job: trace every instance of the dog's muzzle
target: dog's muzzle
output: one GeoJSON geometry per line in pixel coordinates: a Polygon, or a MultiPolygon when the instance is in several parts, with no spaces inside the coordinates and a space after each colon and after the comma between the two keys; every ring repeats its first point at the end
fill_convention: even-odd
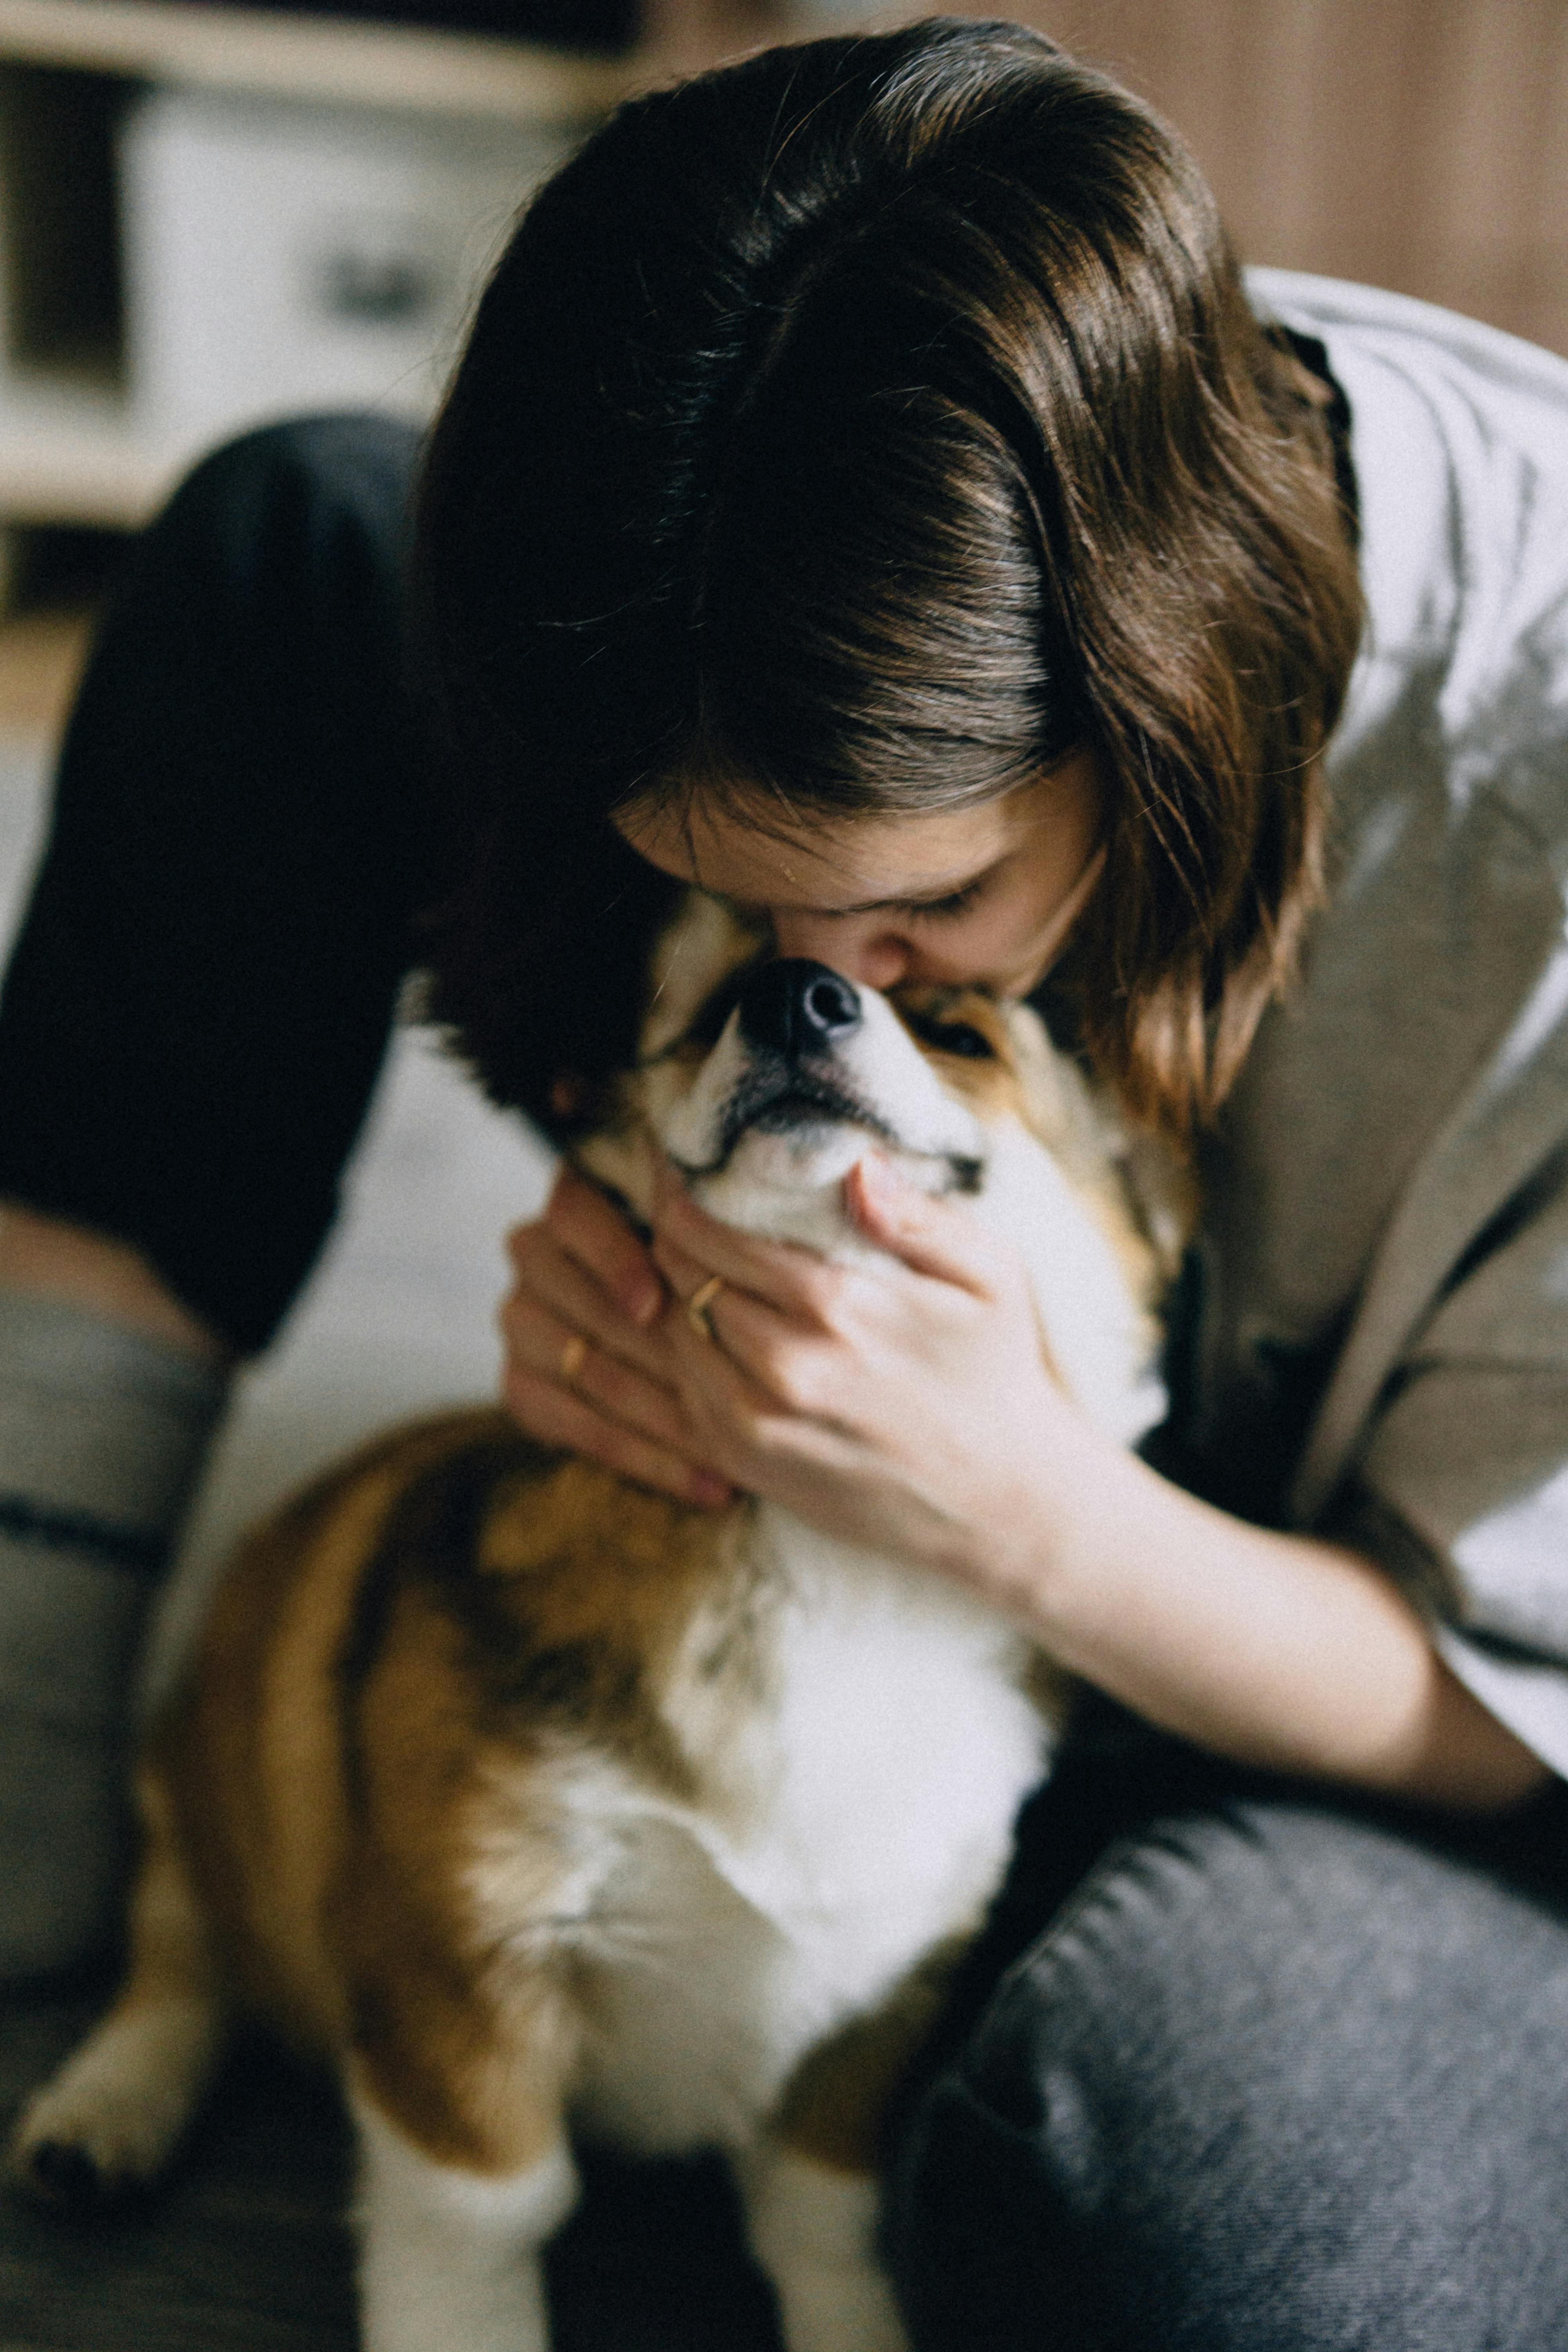
{"type": "Polygon", "coordinates": [[[877,1137],[891,1140],[887,1127],[858,1093],[837,1051],[859,1033],[864,1018],[859,994],[851,981],[810,959],[787,959],[762,965],[745,980],[735,1008],[740,1038],[746,1050],[746,1071],[724,1108],[719,1159],[726,1161],[743,1134],[753,1132],[786,1135],[823,1123],[857,1127],[877,1137]]]}
{"type": "Polygon", "coordinates": [[[742,1139],[772,1138],[786,1143],[790,1157],[763,1180],[776,1189],[813,1188],[813,1155],[842,1160],[847,1130],[913,1158],[947,1162],[951,1190],[977,1190],[981,1162],[967,1143],[974,1120],[939,1086],[917,1041],[879,993],[812,959],[785,959],[752,965],[736,977],[724,1025],[687,1096],[673,1106],[660,1137],[674,1164],[689,1179],[721,1176],[742,1139]]]}

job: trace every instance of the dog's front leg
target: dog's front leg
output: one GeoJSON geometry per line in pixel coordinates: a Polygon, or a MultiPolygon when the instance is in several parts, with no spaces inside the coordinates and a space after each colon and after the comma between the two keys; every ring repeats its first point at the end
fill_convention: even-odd
{"type": "Polygon", "coordinates": [[[753,2251],[775,2289],[786,2352],[907,2352],[907,2338],[875,2247],[879,2187],[873,2176],[842,2169],[768,2137],[737,2165],[753,2251]]]}
{"type": "Polygon", "coordinates": [[[563,2138],[554,2137],[530,2164],[498,2178],[443,2162],[422,2149],[361,2090],[350,2094],[360,2148],[358,2221],[362,2336],[364,2352],[549,2352],[550,2330],[540,2263],[541,2248],[563,2221],[577,2199],[577,2177],[563,2138]]]}

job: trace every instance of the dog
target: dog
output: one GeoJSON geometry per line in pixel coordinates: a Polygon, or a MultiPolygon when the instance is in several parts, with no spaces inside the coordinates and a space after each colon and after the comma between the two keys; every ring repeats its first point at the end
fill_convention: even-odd
{"type": "MultiPolygon", "coordinates": [[[[937,1574],[837,1542],[764,1501],[701,1513],[535,1446],[499,1411],[436,1417],[375,1442],[287,1506],[239,1549],[181,1691],[152,1733],[137,1782],[145,1843],[131,1908],[129,1979],[110,2014],[24,2114],[14,2166],[36,2192],[90,2203],[150,2181],[165,2164],[209,2077],[235,2011],[258,2012],[336,2063],[357,2132],[359,2279],[366,2352],[547,2352],[539,2252],[574,2203],[574,2133],[655,2154],[719,2146],[733,2159],[755,2253],[775,2287],[788,2352],[894,2352],[905,2339],[874,2245],[878,2128],[885,2105],[1005,1866],[1016,1808],[1045,1770],[1066,1690],[1014,1626],[937,1574]]],[[[889,1000],[814,962],[768,961],[713,903],[693,897],[657,950],[639,1060],[583,1162],[636,1216],[647,1216],[658,1147],[715,1217],[847,1263],[875,1254],[844,1213],[841,1180],[873,1146],[929,1193],[959,1195],[1026,1255],[1048,1365],[1101,1426],[1129,1444],[1161,1416],[1154,1307],[1180,1237],[1179,1195],[1131,1181],[1129,1142],[1030,1012],[963,990],[912,988],[889,1000]]]]}

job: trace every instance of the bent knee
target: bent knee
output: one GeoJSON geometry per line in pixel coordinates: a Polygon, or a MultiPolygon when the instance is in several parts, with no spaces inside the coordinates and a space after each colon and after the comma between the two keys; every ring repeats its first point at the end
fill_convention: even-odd
{"type": "Polygon", "coordinates": [[[1534,2318],[1568,2307],[1568,2263],[1555,2246],[1568,2170],[1551,2116],[1568,2015],[1568,1925],[1560,1913],[1450,1855],[1324,1807],[1243,1803],[1145,1829],[1107,1853],[1045,1937],[1007,1977],[961,2061],[928,2093],[901,2148],[889,2231],[921,2347],[1036,2344],[1047,2319],[1063,2347],[1133,2343],[1281,2348],[1375,2342],[1382,2347],[1530,2340],[1534,2318]],[[1507,2254],[1484,2221],[1502,2198],[1512,2218],[1507,2254]],[[1519,2279],[1518,2228],[1538,2252],[1527,2287],[1519,2279]],[[1537,2302],[1502,2323],[1521,2291],[1537,2302]]]}
{"type": "Polygon", "coordinates": [[[324,494],[343,493],[352,504],[363,497],[368,486],[386,484],[405,495],[422,434],[407,420],[368,410],[298,415],[252,427],[215,446],[193,467],[179,496],[234,496],[253,486],[265,491],[288,479],[320,486],[324,494]]]}

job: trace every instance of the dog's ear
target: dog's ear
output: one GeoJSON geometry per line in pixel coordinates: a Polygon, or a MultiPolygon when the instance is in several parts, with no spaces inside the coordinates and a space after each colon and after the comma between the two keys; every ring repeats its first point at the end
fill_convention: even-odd
{"type": "Polygon", "coordinates": [[[1198,1217],[1196,1181],[1189,1160],[1173,1142],[1130,1123],[1107,1087],[1093,1081],[1074,1059],[1053,1046],[1037,1013],[1029,1007],[1011,1003],[1005,1013],[1021,1087],[1024,1121],[1045,1144],[1079,1192],[1100,1202],[1110,1229],[1119,1229],[1123,1263],[1135,1293],[1152,1305],[1174,1279],[1198,1217]]]}
{"type": "Polygon", "coordinates": [[[729,909],[700,891],[689,891],[655,944],[649,974],[647,1004],[639,1045],[639,1060],[647,1061],[668,1050],[691,1028],[706,1003],[739,967],[759,956],[765,943],[760,931],[745,924],[729,909]]]}

